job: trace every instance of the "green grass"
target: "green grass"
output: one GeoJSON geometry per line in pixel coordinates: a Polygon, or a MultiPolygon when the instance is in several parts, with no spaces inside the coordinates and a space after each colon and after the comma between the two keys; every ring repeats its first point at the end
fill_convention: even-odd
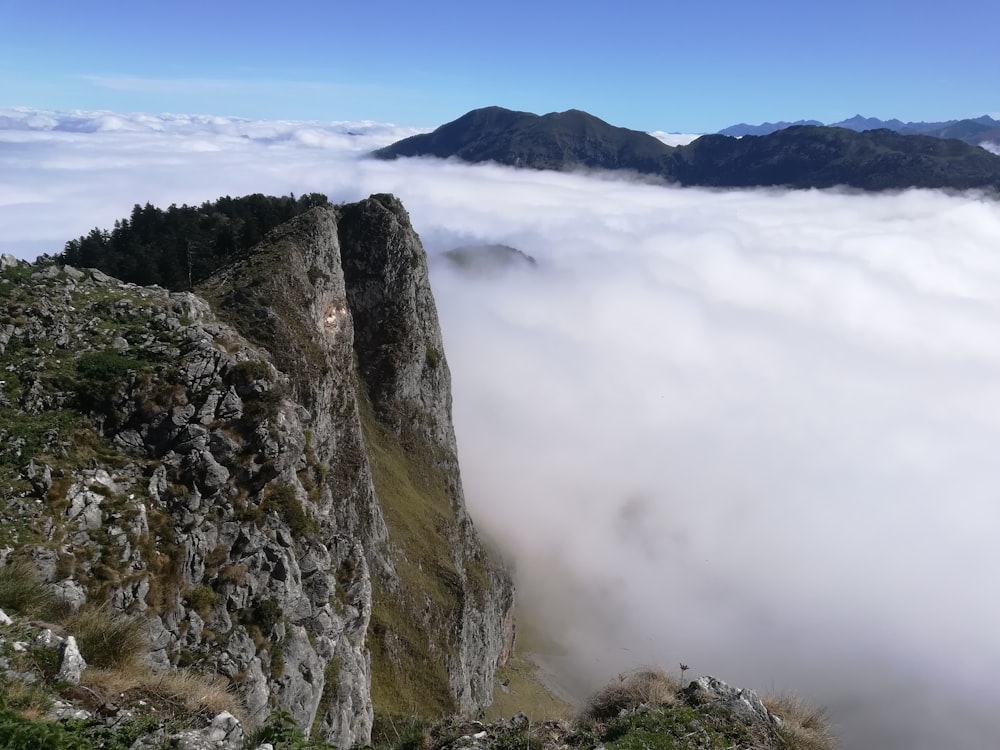
{"type": "Polygon", "coordinates": [[[376,712],[404,719],[411,716],[438,717],[451,713],[454,709],[444,657],[456,646],[448,640],[449,622],[459,604],[463,586],[450,554],[452,544],[446,535],[455,522],[444,478],[434,462],[426,458],[430,448],[404,450],[398,438],[375,418],[368,403],[362,403],[362,424],[370,459],[374,484],[390,535],[390,542],[398,552],[393,557],[402,582],[395,591],[376,579],[373,586],[373,608],[369,639],[372,656],[372,695],[376,712]],[[433,603],[433,613],[427,612],[427,600],[433,603]]]}
{"type": "Polygon", "coordinates": [[[516,653],[506,665],[497,670],[494,682],[494,703],[485,710],[485,718],[490,721],[512,716],[520,712],[525,714],[533,721],[569,717],[572,713],[572,707],[551,692],[538,675],[538,668],[527,658],[516,653]]]}
{"type": "Polygon", "coordinates": [[[271,744],[275,750],[338,750],[334,746],[320,740],[313,740],[307,739],[290,714],[285,711],[275,711],[265,721],[262,726],[248,736],[242,746],[244,750],[255,750],[261,745],[267,743],[271,744]]]}
{"type": "Polygon", "coordinates": [[[92,750],[93,746],[89,741],[61,725],[54,722],[36,719],[29,719],[15,711],[5,707],[0,710],[0,750],[92,750]]]}
{"type": "Polygon", "coordinates": [[[318,735],[321,724],[327,707],[331,705],[336,701],[339,688],[342,665],[339,655],[334,655],[327,664],[324,671],[324,685],[317,713],[314,719],[311,735],[318,735]]]}
{"type": "Polygon", "coordinates": [[[687,750],[695,747],[713,750],[728,750],[734,747],[750,747],[751,738],[746,730],[729,719],[720,716],[713,719],[708,713],[685,706],[671,706],[663,709],[636,713],[612,720],[600,734],[600,740],[608,750],[687,750]]]}

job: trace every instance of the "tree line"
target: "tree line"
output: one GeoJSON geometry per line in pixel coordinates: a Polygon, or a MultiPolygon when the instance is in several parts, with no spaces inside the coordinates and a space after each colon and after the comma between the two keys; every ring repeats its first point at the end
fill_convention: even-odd
{"type": "Polygon", "coordinates": [[[233,258],[260,242],[270,230],[313,207],[329,204],[328,197],[319,193],[275,197],[258,194],[239,197],[224,196],[213,202],[204,202],[199,206],[171,205],[165,211],[148,203],[134,206],[130,217],[116,221],[112,230],[95,228],[85,235],[66,243],[63,253],[55,258],[59,262],[78,267],[93,267],[122,280],[143,285],[156,284],[172,290],[188,290],[233,258]]]}

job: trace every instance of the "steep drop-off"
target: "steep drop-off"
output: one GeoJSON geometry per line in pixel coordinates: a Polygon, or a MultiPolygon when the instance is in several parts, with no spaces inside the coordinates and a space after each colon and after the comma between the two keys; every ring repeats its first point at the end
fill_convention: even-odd
{"type": "Polygon", "coordinates": [[[182,667],[225,675],[237,690],[252,721],[286,709],[300,726],[343,747],[368,742],[375,715],[467,713],[491,702],[494,671],[508,657],[513,638],[511,579],[481,544],[465,509],[450,413],[450,380],[422,248],[399,201],[383,194],[350,206],[315,208],[271,233],[261,245],[208,280],[194,295],[125,284],[92,270],[12,264],[0,279],[0,450],[1,540],[7,560],[29,559],[70,608],[110,607],[142,619],[149,637],[148,666],[165,672],[182,667]]]}

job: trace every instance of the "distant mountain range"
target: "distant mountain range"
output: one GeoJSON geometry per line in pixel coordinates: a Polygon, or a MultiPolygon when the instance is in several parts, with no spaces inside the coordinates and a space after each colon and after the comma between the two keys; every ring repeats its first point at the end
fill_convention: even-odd
{"type": "Polygon", "coordinates": [[[1000,157],[963,141],[922,134],[905,135],[888,128],[861,131],[844,127],[794,125],[758,136],[705,135],[684,146],[672,147],[644,132],[614,126],[580,110],[542,115],[491,107],[470,112],[432,132],[413,136],[373,152],[374,157],[385,159],[420,156],[461,159],[470,162],[494,162],[510,166],[560,170],[591,169],[625,171],[651,176],[673,184],[720,187],[781,186],[812,188],[843,186],[875,191],[910,187],[1000,190],[1000,157]]]}
{"type": "MultiPolygon", "coordinates": [[[[921,134],[941,138],[954,138],[973,145],[988,143],[1000,146],[1000,122],[987,115],[974,119],[952,120],[940,122],[903,122],[897,119],[885,120],[864,117],[859,114],[846,120],[829,124],[830,127],[840,127],[858,131],[878,129],[889,129],[904,135],[921,134]]],[[[766,135],[790,127],[800,125],[820,126],[825,124],[815,120],[802,120],[794,122],[766,122],[756,126],[742,123],[725,128],[718,134],[739,137],[750,135],[766,135]]]]}

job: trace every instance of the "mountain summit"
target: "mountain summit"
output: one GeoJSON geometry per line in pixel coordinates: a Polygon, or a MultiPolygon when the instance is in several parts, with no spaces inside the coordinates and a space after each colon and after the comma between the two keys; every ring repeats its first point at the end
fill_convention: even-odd
{"type": "Polygon", "coordinates": [[[614,126],[588,113],[576,109],[543,115],[510,110],[495,106],[471,111],[454,121],[443,125],[431,133],[412,136],[373,153],[377,158],[386,159],[417,156],[454,157],[471,162],[495,162],[512,166],[559,170],[581,168],[634,171],[646,174],[659,174],[673,149],[647,133],[614,126]]]}

